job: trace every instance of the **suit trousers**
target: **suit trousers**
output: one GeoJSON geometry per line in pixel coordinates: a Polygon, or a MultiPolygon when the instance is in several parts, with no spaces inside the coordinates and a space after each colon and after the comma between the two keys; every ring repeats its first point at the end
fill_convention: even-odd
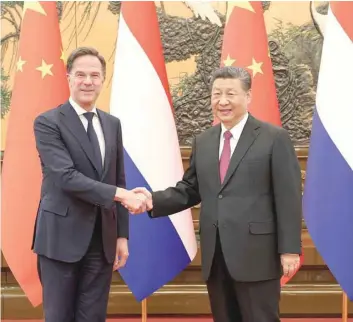
{"type": "Polygon", "coordinates": [[[102,243],[100,215],[97,215],[96,224],[90,245],[86,253],[79,262],[71,263],[57,261],[41,255],[38,256],[38,270],[43,289],[43,305],[45,322],[105,322],[111,281],[113,264],[109,264],[105,258],[102,243]]]}
{"type": "Polygon", "coordinates": [[[223,254],[218,231],[217,230],[216,245],[210,276],[206,283],[208,291],[212,314],[215,322],[279,322],[280,279],[254,282],[240,282],[233,280],[228,271],[223,254]]]}

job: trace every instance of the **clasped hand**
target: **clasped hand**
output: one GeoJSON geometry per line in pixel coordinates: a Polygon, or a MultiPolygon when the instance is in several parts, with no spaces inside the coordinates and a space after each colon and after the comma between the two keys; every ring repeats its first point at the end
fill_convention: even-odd
{"type": "Polygon", "coordinates": [[[146,188],[140,187],[130,190],[131,191],[125,190],[123,198],[122,197],[120,201],[123,206],[128,209],[131,214],[140,214],[153,208],[152,201],[152,195],[146,188]]]}

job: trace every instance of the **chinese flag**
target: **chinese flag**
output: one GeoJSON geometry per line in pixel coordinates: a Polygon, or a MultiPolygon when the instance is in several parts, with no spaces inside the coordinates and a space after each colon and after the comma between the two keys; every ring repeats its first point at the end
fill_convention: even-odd
{"type": "Polygon", "coordinates": [[[249,71],[252,76],[252,101],[249,107],[249,111],[255,118],[281,126],[279,107],[277,99],[274,79],[272,69],[272,65],[269,53],[267,35],[264,21],[262,5],[260,1],[258,2],[227,2],[228,6],[223,41],[221,60],[221,66],[237,66],[245,68],[249,71]]]}
{"type": "MultiPolygon", "coordinates": [[[[255,117],[263,121],[271,123],[275,125],[281,126],[280,114],[270,56],[269,52],[267,35],[265,25],[261,1],[247,2],[227,2],[228,6],[223,41],[221,60],[221,66],[237,66],[245,68],[249,71],[252,77],[252,100],[249,106],[249,112],[255,117]]],[[[282,277],[281,284],[282,286],[287,283],[290,278],[282,277]]],[[[303,256],[301,256],[301,260],[300,267],[303,262],[303,256]]],[[[214,123],[219,122],[215,119],[214,123]]]]}
{"type": "Polygon", "coordinates": [[[42,176],[39,157],[36,149],[33,128],[34,119],[41,113],[58,105],[68,99],[69,95],[65,69],[57,11],[55,2],[29,2],[24,3],[16,71],[14,82],[2,174],[2,251],[6,261],[20,286],[34,307],[41,304],[42,292],[37,272],[37,257],[31,250],[31,246],[36,214],[40,196],[41,178],[42,176]]]}

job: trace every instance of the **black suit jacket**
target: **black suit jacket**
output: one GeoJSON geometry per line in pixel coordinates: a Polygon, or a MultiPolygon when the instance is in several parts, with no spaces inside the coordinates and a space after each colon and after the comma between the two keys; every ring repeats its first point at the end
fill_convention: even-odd
{"type": "Polygon", "coordinates": [[[224,182],[220,184],[219,167],[219,146],[221,129],[220,125],[214,126],[196,137],[193,144],[189,167],[180,182],[174,187],[153,193],[153,210],[149,216],[154,217],[170,215],[191,207],[201,202],[200,223],[200,233],[203,277],[208,280],[215,248],[216,232],[219,231],[221,245],[227,266],[232,277],[238,281],[258,281],[279,278],[282,273],[280,262],[280,253],[301,253],[301,173],[297,157],[289,136],[286,130],[260,121],[249,115],[248,119],[232,157],[224,182]]]}
{"type": "Polygon", "coordinates": [[[129,213],[121,204],[114,201],[116,187],[125,188],[125,180],[122,137],[121,125],[119,119],[100,110],[97,111],[104,135],[106,149],[103,173],[99,177],[96,167],[92,148],[89,141],[87,133],[79,117],[69,102],[42,114],[35,119],[34,128],[36,143],[42,168],[43,177],[40,202],[37,215],[32,248],[38,254],[57,260],[67,262],[76,262],[83,257],[89,246],[94,228],[97,212],[102,216],[102,230],[104,253],[109,263],[113,262],[116,254],[116,243],[117,237],[128,237],[129,231],[129,213]]]}

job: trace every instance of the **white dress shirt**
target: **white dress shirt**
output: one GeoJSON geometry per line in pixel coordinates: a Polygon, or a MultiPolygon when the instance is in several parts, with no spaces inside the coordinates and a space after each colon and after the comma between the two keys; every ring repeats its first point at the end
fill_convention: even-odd
{"type": "MultiPolygon", "coordinates": [[[[96,107],[95,107],[90,111],[94,113],[94,115],[92,121],[93,127],[97,135],[99,143],[102,159],[102,165],[104,165],[105,147],[105,143],[103,131],[99,119],[97,112],[96,107]]],[[[87,112],[87,111],[80,106],[70,97],[69,100],[70,103],[78,115],[86,131],[87,131],[88,124],[88,120],[87,119],[83,114],[87,112]]]]}
{"type": "MultiPolygon", "coordinates": [[[[241,121],[228,131],[232,132],[232,136],[230,140],[231,153],[231,157],[234,151],[239,140],[240,136],[247,121],[248,117],[248,113],[246,113],[246,114],[241,121]]],[[[219,149],[219,157],[220,159],[222,153],[224,142],[224,134],[227,130],[223,124],[221,124],[220,146],[219,149]]]]}

